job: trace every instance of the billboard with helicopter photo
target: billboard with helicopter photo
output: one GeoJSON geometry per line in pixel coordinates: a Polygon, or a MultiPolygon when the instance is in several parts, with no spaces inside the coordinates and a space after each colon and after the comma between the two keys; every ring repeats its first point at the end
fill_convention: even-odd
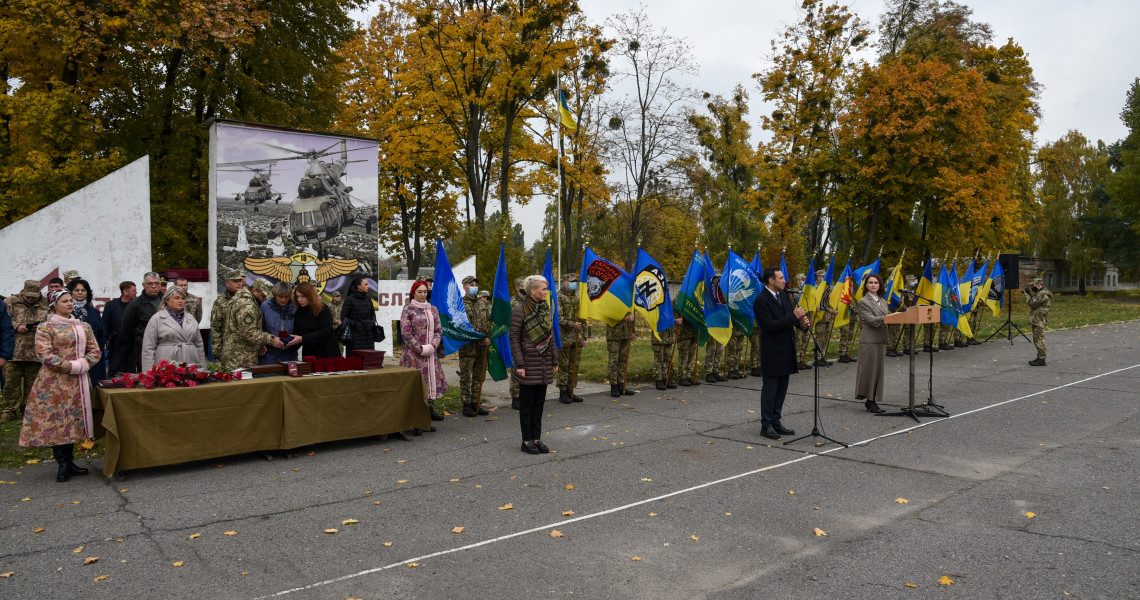
{"type": "Polygon", "coordinates": [[[216,121],[211,130],[211,213],[210,232],[212,272],[219,294],[223,292],[225,272],[235,268],[245,273],[247,284],[257,277],[296,284],[309,280],[328,299],[334,290],[346,295],[352,278],[361,276],[375,282],[379,255],[379,244],[376,228],[378,216],[378,150],[376,141],[356,137],[303,131],[242,122],[216,121]]]}

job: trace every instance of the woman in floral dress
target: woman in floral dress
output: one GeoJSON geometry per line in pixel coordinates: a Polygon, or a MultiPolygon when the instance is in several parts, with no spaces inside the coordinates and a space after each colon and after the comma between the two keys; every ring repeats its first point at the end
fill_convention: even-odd
{"type": "Polygon", "coordinates": [[[442,365],[436,351],[442,341],[442,328],[438,310],[427,302],[427,284],[423,281],[416,281],[411,288],[412,301],[403,308],[400,324],[404,347],[400,362],[401,366],[419,369],[423,375],[433,420],[442,420],[442,415],[436,412],[434,400],[444,395],[448,388],[443,372],[442,365]]]}
{"type": "Polygon", "coordinates": [[[92,329],[87,323],[71,317],[73,306],[72,295],[63,289],[48,295],[48,319],[38,327],[35,337],[36,352],[42,364],[29,395],[19,440],[19,446],[51,446],[58,465],[57,482],[67,482],[72,475],[87,475],[88,469],[76,466],[73,461],[73,447],[75,442],[95,437],[94,433],[88,372],[101,358],[98,342],[92,329]]]}

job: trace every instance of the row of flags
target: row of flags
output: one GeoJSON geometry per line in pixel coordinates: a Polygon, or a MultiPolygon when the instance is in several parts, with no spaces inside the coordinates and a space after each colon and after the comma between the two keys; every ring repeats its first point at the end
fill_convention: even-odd
{"type": "MultiPolygon", "coordinates": [[[[641,314],[656,336],[673,326],[677,315],[696,327],[700,346],[710,337],[726,345],[734,327],[751,336],[755,328],[754,302],[763,285],[761,278],[763,268],[758,251],[750,263],[731,250],[719,276],[706,253],[695,249],[675,300],[671,303],[668,279],[659,262],[639,247],[632,275],[586,247],[579,275],[579,317],[595,319],[614,327],[631,313],[641,314]]],[[[437,240],[433,305],[439,311],[442,323],[445,355],[455,352],[463,345],[490,336],[492,342],[488,351],[488,370],[494,380],[504,379],[512,363],[508,337],[513,289],[508,285],[504,243],[501,247],[493,285],[490,334],[475,333],[465,312],[462,296],[441,241],[437,240]]],[[[941,323],[955,327],[968,337],[974,337],[966,316],[984,302],[996,317],[1004,305],[1004,273],[999,263],[970,261],[960,276],[955,262],[948,268],[944,263],[935,275],[931,260],[927,260],[915,292],[917,305],[941,304],[941,323]]],[[[797,304],[819,321],[825,310],[836,312],[834,327],[844,326],[853,319],[853,307],[862,297],[867,276],[881,272],[881,257],[869,264],[853,269],[849,259],[837,278],[833,255],[821,281],[816,282],[814,257],[797,304]]],[[[903,259],[902,255],[883,286],[882,294],[892,312],[904,299],[903,259]]],[[[551,303],[556,347],[562,348],[558,318],[557,287],[548,248],[543,274],[548,284],[547,302],[551,303]]],[[[780,268],[787,277],[786,260],[781,254],[780,268]]]]}

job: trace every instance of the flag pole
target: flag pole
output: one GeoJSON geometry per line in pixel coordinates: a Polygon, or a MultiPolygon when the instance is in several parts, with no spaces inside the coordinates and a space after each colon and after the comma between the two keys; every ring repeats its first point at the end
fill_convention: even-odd
{"type": "Polygon", "coordinates": [[[558,117],[556,121],[556,126],[558,134],[558,175],[556,205],[557,216],[556,225],[557,231],[558,261],[556,278],[560,278],[562,273],[562,212],[563,190],[563,177],[562,162],[564,155],[561,116],[561,86],[560,71],[556,71],[556,83],[557,87],[555,98],[556,104],[555,113],[558,117]]]}

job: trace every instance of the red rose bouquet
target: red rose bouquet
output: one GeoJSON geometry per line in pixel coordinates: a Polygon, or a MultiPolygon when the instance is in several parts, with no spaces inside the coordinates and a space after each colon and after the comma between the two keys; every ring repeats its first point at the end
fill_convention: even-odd
{"type": "Polygon", "coordinates": [[[175,363],[165,360],[161,360],[153,367],[144,373],[138,374],[124,374],[111,380],[112,384],[128,388],[143,387],[148,390],[157,387],[173,388],[178,387],[193,387],[210,382],[240,380],[241,372],[230,372],[213,367],[201,368],[197,365],[185,363],[175,363]]]}

